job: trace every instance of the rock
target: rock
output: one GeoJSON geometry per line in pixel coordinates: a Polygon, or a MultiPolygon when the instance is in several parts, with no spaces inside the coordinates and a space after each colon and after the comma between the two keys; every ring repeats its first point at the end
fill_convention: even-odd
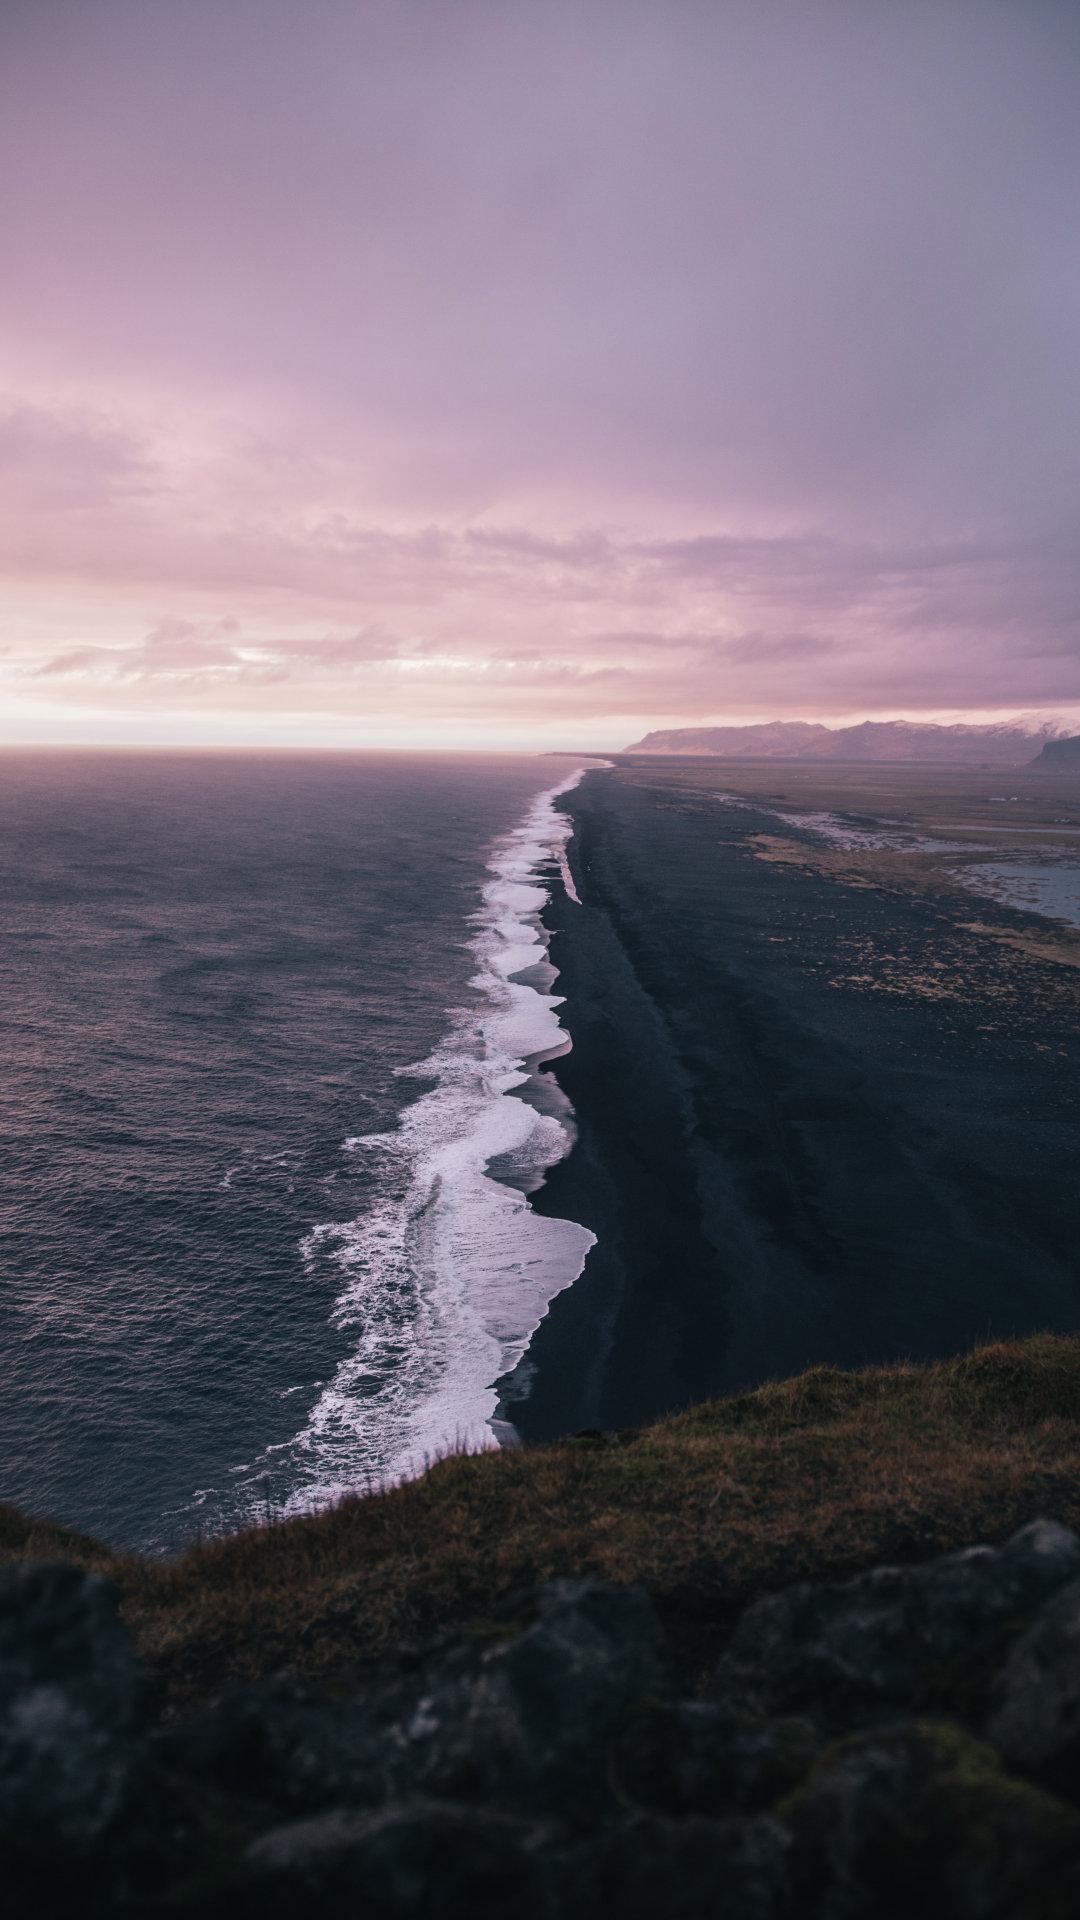
{"type": "Polygon", "coordinates": [[[621,1791],[641,1804],[675,1815],[697,1814],[719,1817],[768,1809],[805,1776],[821,1745],[811,1722],[803,1718],[757,1719],[745,1717],[709,1701],[650,1702],[631,1717],[617,1754],[617,1777],[621,1791]]]}
{"type": "Polygon", "coordinates": [[[1078,1580],[1050,1599],[1012,1649],[1001,1679],[997,1705],[989,1723],[989,1737],[1011,1763],[1052,1783],[1064,1791],[1080,1796],[1080,1584],[1078,1580]]]}
{"type": "Polygon", "coordinates": [[[572,1819],[585,1818],[607,1791],[607,1749],[628,1708],[658,1685],[660,1633],[650,1602],[642,1591],[593,1580],[560,1580],[541,1588],[532,1623],[480,1652],[457,1650],[428,1674],[426,1686],[397,1724],[392,1769],[402,1789],[464,1800],[478,1798],[534,1811],[554,1811],[572,1819]]]}
{"type": "Polygon", "coordinates": [[[747,1608],[720,1669],[721,1697],[691,1701],[666,1694],[661,1633],[645,1593],[595,1579],[554,1581],[507,1607],[484,1632],[398,1652],[331,1695],[285,1677],[233,1689],[200,1713],[147,1730],[137,1661],[108,1584],[67,1566],[20,1566],[0,1573],[0,1885],[18,1912],[127,1920],[198,1912],[209,1920],[306,1920],[323,1911],[432,1920],[603,1920],[911,1920],[1062,1920],[1080,1910],[1080,1815],[1047,1789],[1080,1793],[1080,1542],[1063,1528],[1040,1521],[999,1548],[981,1547],[912,1568],[876,1568],[842,1584],[798,1587],[747,1608]],[[913,1718],[930,1701],[984,1719],[992,1696],[989,1730],[1004,1756],[1038,1783],[1009,1776],[994,1751],[958,1726],[913,1718]]]}
{"type": "Polygon", "coordinates": [[[1080,1538],[1069,1528],[1044,1517],[1030,1523],[1013,1535],[999,1551],[1024,1583],[1028,1593],[1044,1594],[1080,1575],[1080,1538]]]}
{"type": "Polygon", "coordinates": [[[24,1848],[39,1834],[53,1845],[87,1846],[99,1839],[118,1815],[129,1786],[128,1744],[140,1704],[139,1674],[129,1635],[119,1617],[117,1592],[106,1581],[63,1563],[42,1562],[8,1566],[0,1570],[0,1835],[24,1848]]]}
{"type": "Polygon", "coordinates": [[[1002,1773],[994,1753],[953,1726],[907,1723],[854,1736],[827,1753],[801,1789],[779,1811],[794,1833],[790,1867],[800,1910],[819,1920],[908,1920],[916,1912],[925,1920],[1074,1920],[1080,1895],[1080,1816],[1057,1800],[1002,1773]]]}
{"type": "Polygon", "coordinates": [[[367,1815],[341,1809],[273,1830],[250,1846],[231,1912],[255,1920],[309,1920],[310,1915],[340,1911],[387,1920],[416,1916],[425,1920],[538,1920],[551,1912],[542,1831],[529,1823],[483,1810],[414,1802],[367,1815]]]}
{"type": "Polygon", "coordinates": [[[133,1870],[129,1826],[140,1788],[136,1738],[141,1700],[140,1676],[130,1638],[119,1616],[117,1592],[106,1581],[61,1562],[11,1564],[0,1570],[0,1872],[7,1897],[31,1898],[39,1914],[59,1910],[77,1891],[83,1911],[119,1906],[133,1870]]]}
{"type": "Polygon", "coordinates": [[[299,1815],[337,1804],[372,1807],[386,1798],[386,1739],[362,1701],[327,1699],[287,1676],[278,1676],[268,1682],[232,1689],[199,1713],[169,1724],[155,1742],[156,1757],[168,1768],[281,1813],[299,1815]]]}
{"type": "Polygon", "coordinates": [[[743,1613],[718,1673],[718,1686],[731,1700],[756,1703],[763,1712],[815,1710],[826,1722],[840,1727],[906,1708],[946,1707],[969,1714],[981,1713],[996,1659],[1046,1597],[1080,1573],[1080,1540],[1068,1530],[1044,1519],[1024,1528],[1001,1547],[979,1546],[914,1567],[880,1567],[837,1585],[800,1585],[755,1602],[743,1613]]]}
{"type": "Polygon", "coordinates": [[[614,1914],[621,1920],[722,1920],[786,1920],[793,1915],[787,1868],[790,1834],[772,1819],[714,1821],[705,1819],[674,1820],[640,1815],[604,1837],[580,1859],[569,1904],[558,1911],[580,1920],[602,1920],[614,1914]]]}
{"type": "Polygon", "coordinates": [[[39,1684],[57,1688],[98,1718],[129,1724],[137,1709],[140,1692],[139,1671],[130,1637],[119,1615],[119,1594],[108,1581],[63,1562],[21,1562],[0,1567],[0,1707],[6,1708],[13,1697],[39,1684]]]}

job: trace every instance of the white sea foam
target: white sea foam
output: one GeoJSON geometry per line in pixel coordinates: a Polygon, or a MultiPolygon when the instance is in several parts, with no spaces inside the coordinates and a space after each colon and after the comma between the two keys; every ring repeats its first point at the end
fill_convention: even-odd
{"type": "Polygon", "coordinates": [[[571,824],[554,802],[581,778],[581,768],[535,800],[522,823],[493,847],[473,940],[481,1004],[454,1015],[445,1039],[430,1058],[407,1070],[435,1083],[404,1110],[394,1131],[351,1138],[345,1148],[369,1161],[384,1195],[357,1221],[320,1224],[306,1238],[301,1253],[312,1272],[329,1259],[341,1274],[333,1321],[351,1338],[351,1351],[317,1396],[304,1430],[255,1465],[289,1489],[285,1504],[297,1511],[368,1483],[384,1484],[418,1473],[429,1459],[453,1447],[494,1446],[495,1382],[520,1359],[552,1299],[579,1276],[594,1235],[574,1222],[537,1215],[524,1195],[568,1149],[572,1137],[569,1103],[555,1094],[535,1106],[512,1095],[528,1081],[530,1068],[567,1050],[540,913],[548,897],[541,869],[554,861],[562,870],[570,899],[578,900],[565,854],[571,824]]]}

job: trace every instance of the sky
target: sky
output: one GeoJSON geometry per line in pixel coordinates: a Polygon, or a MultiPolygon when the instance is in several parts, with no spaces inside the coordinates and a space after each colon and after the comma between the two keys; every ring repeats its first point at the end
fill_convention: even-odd
{"type": "Polygon", "coordinates": [[[5,0],[0,13],[0,260],[0,742],[617,748],[653,727],[782,719],[1053,717],[1080,730],[1080,7],[1072,0],[237,0],[5,0]]]}

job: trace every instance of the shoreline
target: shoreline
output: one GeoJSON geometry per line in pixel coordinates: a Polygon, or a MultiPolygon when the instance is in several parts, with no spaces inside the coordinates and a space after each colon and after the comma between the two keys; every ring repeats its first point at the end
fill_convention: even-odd
{"type": "Polygon", "coordinates": [[[401,1071],[420,1088],[403,1103],[391,1130],[349,1136],[344,1151],[394,1158],[401,1175],[358,1218],[315,1224],[301,1244],[309,1259],[324,1244],[336,1249],[340,1278],[330,1323],[352,1339],[331,1375],[321,1383],[299,1429],[238,1471],[237,1497],[257,1513],[270,1469],[288,1485],[277,1510],[292,1518],[367,1484],[390,1486],[421,1474],[442,1451],[513,1444],[495,1391],[499,1370],[519,1360],[551,1300],[580,1274],[592,1237],[575,1219],[539,1213],[531,1200],[550,1166],[570,1151],[569,1103],[555,1081],[534,1068],[571,1044],[561,1021],[542,913],[561,844],[564,823],[556,801],[574,785],[572,775],[532,795],[521,817],[485,847],[479,905],[469,918],[467,948],[475,962],[467,1000],[447,1010],[445,1030],[428,1056],[401,1071]]]}
{"type": "Polygon", "coordinates": [[[570,1044],[542,1070],[570,1101],[576,1138],[568,1154],[547,1171],[542,1186],[530,1196],[534,1210],[548,1217],[573,1219],[596,1236],[577,1281],[553,1300],[518,1365],[498,1382],[499,1410],[526,1442],[555,1438],[569,1431],[615,1428],[658,1416],[684,1402],[683,1322],[690,1311],[704,1340],[727,1337],[726,1316],[713,1284],[711,1254],[696,1229],[694,1199],[682,1148],[687,1123],[686,1092],[654,1005],[642,990],[607,916],[591,900],[583,877],[588,860],[584,781],[560,802],[574,829],[565,851],[578,897],[553,884],[542,916],[565,1004],[559,1014],[570,1044]],[[657,1315],[655,1302],[646,1298],[661,1270],[672,1258],[681,1264],[679,1314],[657,1315]]]}
{"type": "Polygon", "coordinates": [[[1069,1175],[1080,1142],[1078,1018],[1054,967],[992,940],[975,941],[960,904],[762,860],[754,837],[776,830],[776,816],[753,804],[731,811],[676,793],[678,782],[626,764],[584,781],[562,803],[574,826],[567,853],[581,905],[553,886],[544,915],[572,1046],[546,1069],[573,1105],[578,1141],[531,1198],[537,1213],[576,1220],[597,1236],[578,1281],[554,1299],[519,1365],[498,1383],[500,1409],[527,1442],[585,1429],[633,1427],[680,1406],[824,1364],[842,1367],[948,1357],[987,1339],[1080,1328],[1074,1249],[1080,1234],[1080,1203],[1069,1175]],[[955,945],[960,985],[931,993],[924,983],[955,945]],[[910,957],[911,992],[895,988],[896,951],[910,957]],[[836,960],[850,946],[864,972],[842,977],[836,960]]]}

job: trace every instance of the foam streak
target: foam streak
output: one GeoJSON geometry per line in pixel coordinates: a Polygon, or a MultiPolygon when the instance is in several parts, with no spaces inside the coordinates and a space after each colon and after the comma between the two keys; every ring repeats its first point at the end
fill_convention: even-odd
{"type": "Polygon", "coordinates": [[[301,1250],[309,1270],[330,1260],[341,1274],[333,1321],[356,1342],[316,1400],[304,1429],[283,1447],[271,1448],[257,1468],[292,1487],[286,1505],[297,1512],[366,1484],[387,1484],[419,1472],[432,1457],[453,1448],[494,1446],[495,1382],[518,1362],[553,1297],[579,1276],[594,1235],[575,1222],[538,1216],[525,1195],[567,1151],[571,1140],[568,1102],[543,1112],[514,1095],[537,1062],[567,1051],[540,912],[548,898],[543,869],[559,868],[571,898],[577,898],[564,851],[572,828],[555,801],[581,778],[581,769],[535,800],[522,824],[493,846],[472,941],[481,1004],[453,1015],[446,1037],[430,1058],[406,1070],[434,1083],[404,1110],[394,1131],[349,1139],[345,1147],[378,1168],[384,1197],[355,1222],[320,1224],[307,1237],[301,1250]]]}

